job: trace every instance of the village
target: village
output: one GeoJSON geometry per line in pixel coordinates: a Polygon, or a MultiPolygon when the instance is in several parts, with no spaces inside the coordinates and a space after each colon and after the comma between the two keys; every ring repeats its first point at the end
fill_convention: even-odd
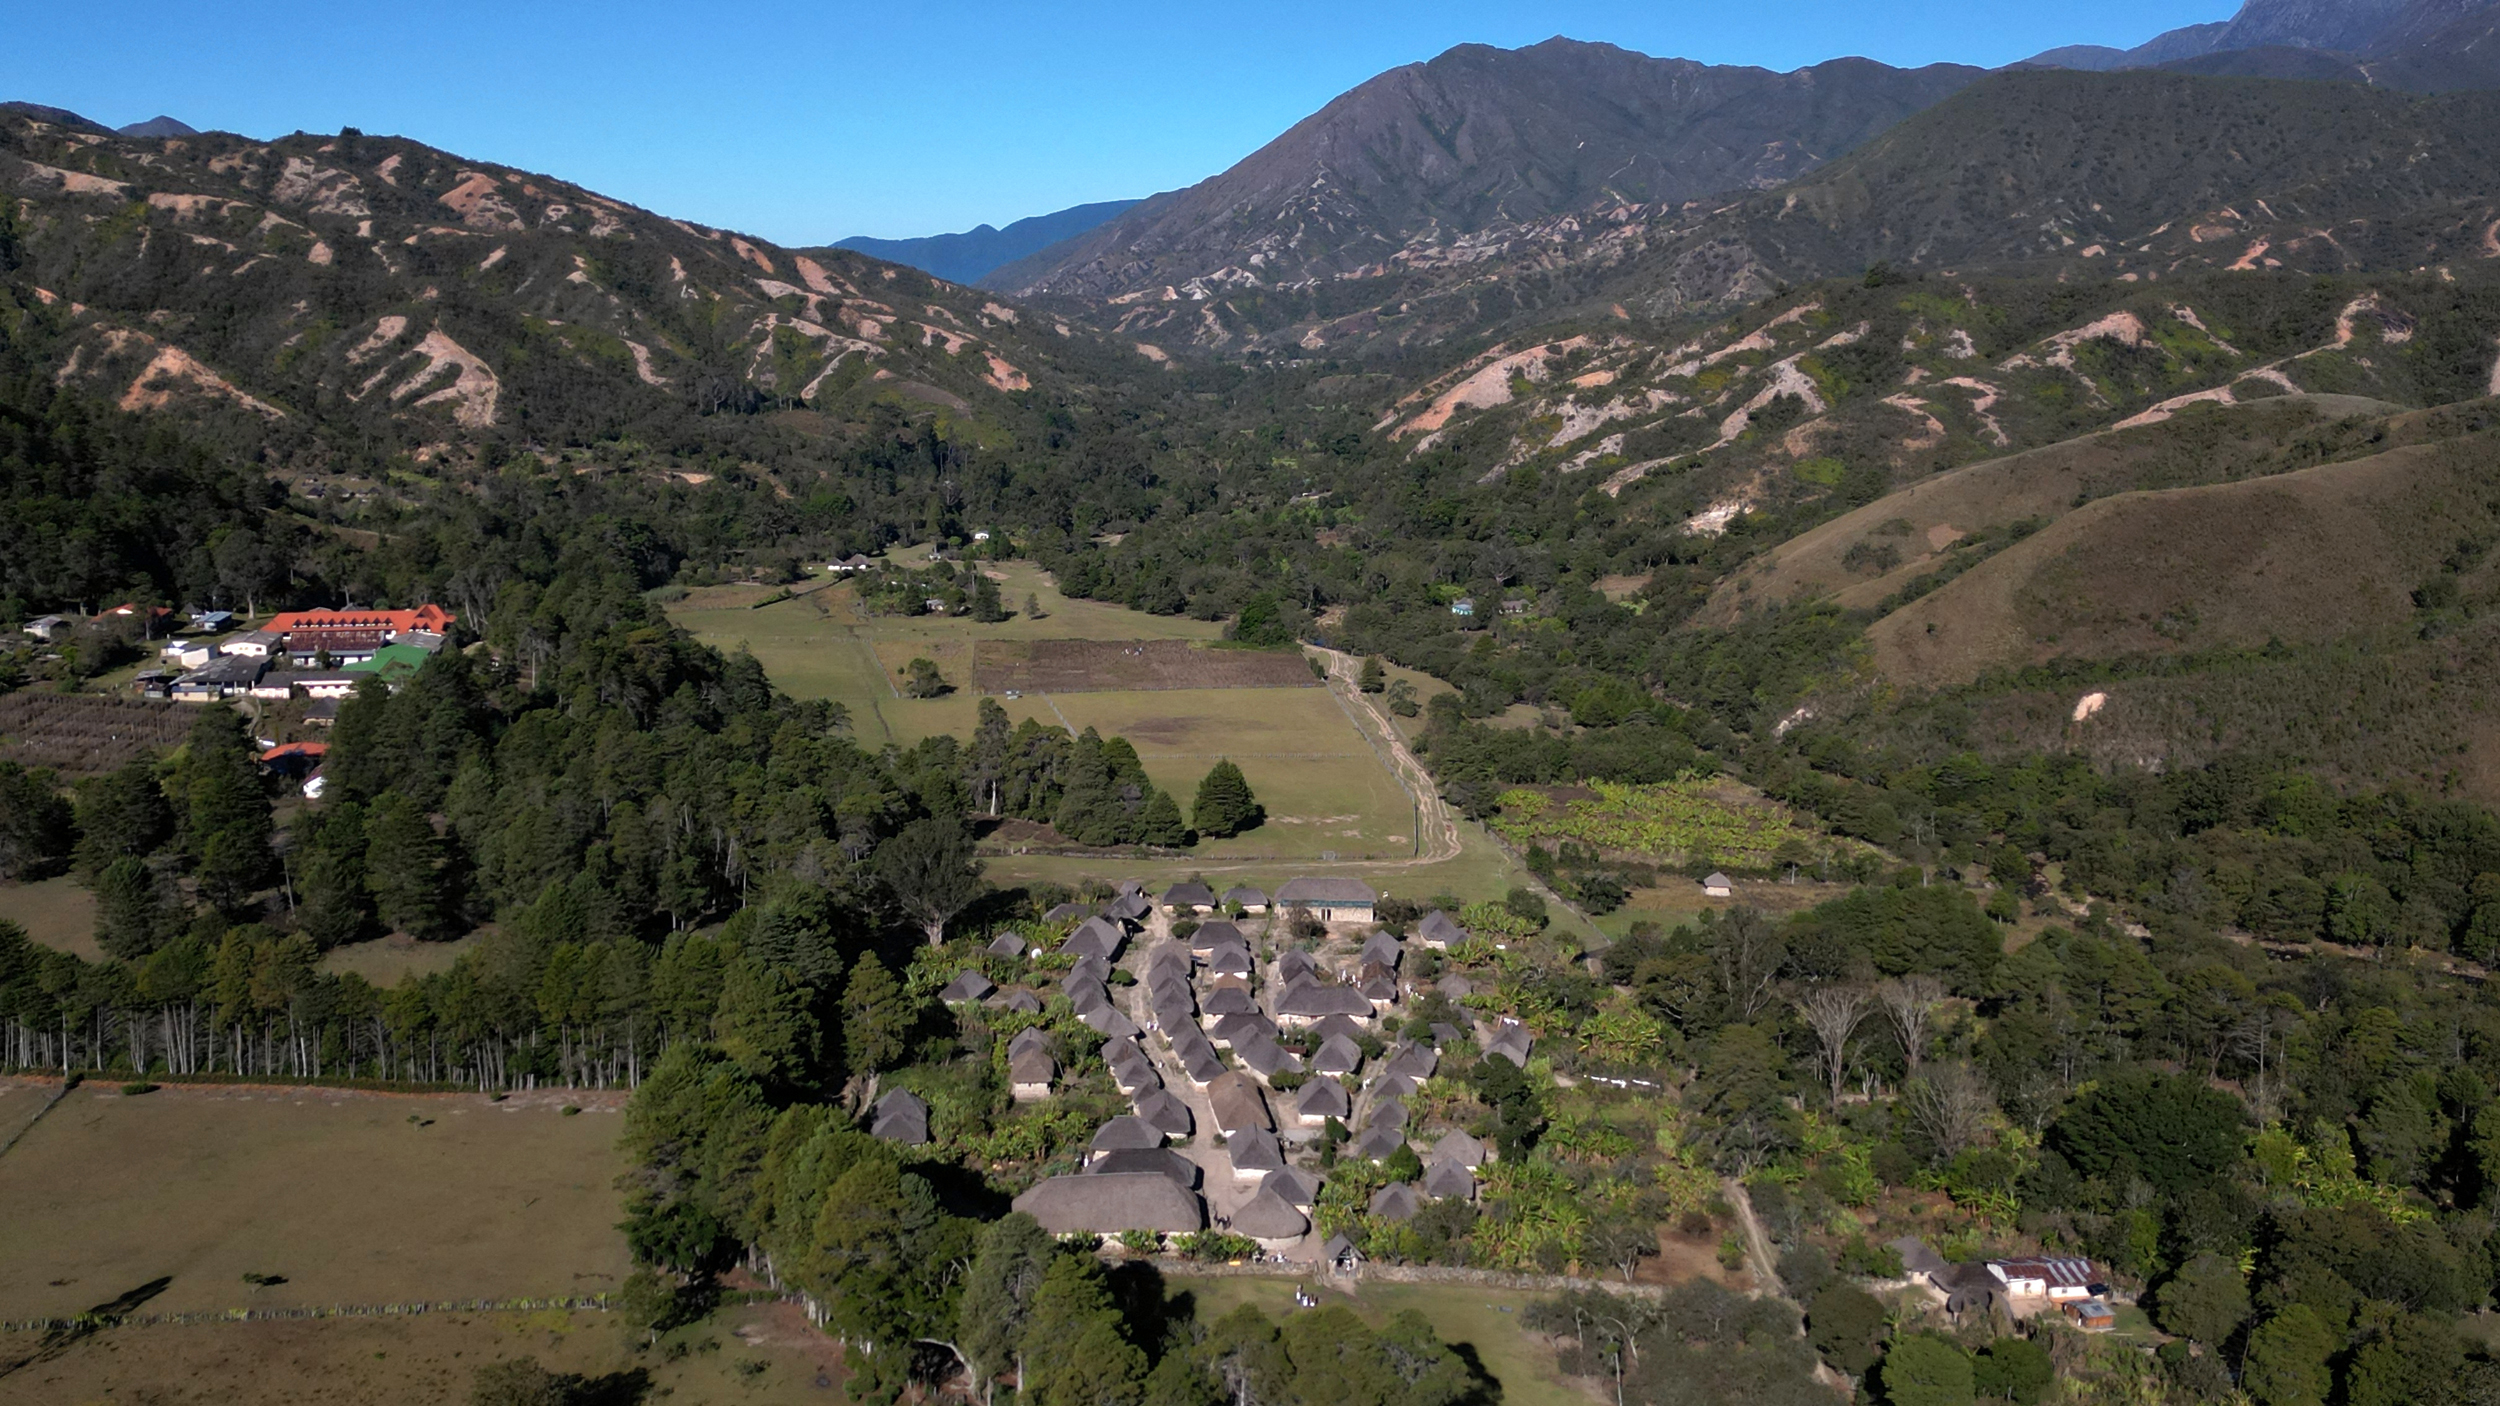
{"type": "MultiPolygon", "coordinates": [[[[1527,1070],[1534,1036],[1515,1015],[1479,1016],[1458,1006],[1474,987],[1454,970],[1429,981],[1407,975],[1408,942],[1374,920],[1381,895],[1358,879],[1293,878],[1273,891],[1184,880],[1154,896],[1133,880],[1100,905],[1063,904],[1044,916],[1053,925],[1074,922],[1049,963],[1009,987],[967,967],[937,994],[945,1004],[1038,1016],[1056,999],[1102,1039],[1098,1056],[1133,1111],[1104,1120],[1080,1156],[1080,1169],[1041,1179],[1012,1202],[1053,1235],[1155,1254],[1173,1239],[1211,1230],[1257,1245],[1247,1258],[1287,1272],[1358,1278],[1367,1256],[1352,1236],[1326,1233],[1312,1218],[1333,1165],[1355,1158],[1391,1176],[1362,1206],[1370,1223],[1404,1224],[1435,1202],[1475,1203],[1482,1172],[1500,1154],[1492,1141],[1412,1112],[1418,1091],[1491,1058],[1527,1070]]],[[[1916,1235],[1889,1242],[1902,1271],[1891,1287],[1921,1292],[1951,1319],[2020,1321],[2047,1312],[2088,1333],[2116,1327],[2111,1285],[2090,1260],[2065,1255],[1947,1261],[1916,1235]]],[[[1047,1101],[1074,1071],[1060,1068],[1044,1026],[1027,1026],[1008,1041],[1009,1086],[1017,1103],[1047,1101]]],[[[930,1143],[930,1106],[913,1092],[891,1090],[868,1111],[871,1134],[905,1147],[930,1143]]],[[[1443,954],[1471,940],[1456,920],[1436,907],[1414,924],[1416,947],[1443,954]]],[[[1051,955],[1008,932],[985,947],[984,957],[1022,964],[1051,955]]]]}

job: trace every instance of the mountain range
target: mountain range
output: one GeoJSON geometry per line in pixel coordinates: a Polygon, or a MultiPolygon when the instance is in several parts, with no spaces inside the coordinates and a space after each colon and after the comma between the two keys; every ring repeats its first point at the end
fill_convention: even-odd
{"type": "Polygon", "coordinates": [[[1140,202],[1131,199],[1088,203],[1016,221],[1001,229],[985,224],[966,232],[900,239],[857,236],[837,241],[834,247],[856,251],[889,261],[904,264],[955,282],[974,283],[993,270],[1095,229],[1140,202]]]}

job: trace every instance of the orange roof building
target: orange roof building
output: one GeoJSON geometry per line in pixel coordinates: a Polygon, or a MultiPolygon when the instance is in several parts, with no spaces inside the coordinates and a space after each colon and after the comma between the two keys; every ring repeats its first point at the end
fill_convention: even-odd
{"type": "Polygon", "coordinates": [[[283,636],[299,631],[377,635],[387,640],[412,631],[444,632],[457,617],[438,606],[430,603],[408,610],[317,610],[279,613],[263,629],[283,636]]]}

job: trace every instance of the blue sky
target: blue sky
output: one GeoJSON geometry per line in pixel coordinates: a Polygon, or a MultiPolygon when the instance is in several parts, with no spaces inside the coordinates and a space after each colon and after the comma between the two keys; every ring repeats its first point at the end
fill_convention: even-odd
{"type": "Polygon", "coordinates": [[[1931,0],[1753,0],[1753,4],[1307,0],[1066,4],[987,2],[542,3],[530,0],[378,4],[363,0],[49,4],[0,0],[0,96],[66,107],[115,126],[166,112],[198,126],[267,136],[351,125],[569,179],[664,213],[799,244],[864,233],[895,237],[939,232],[1189,184],[1238,160],[1348,86],[1465,41],[1515,46],[1562,34],[1660,54],[1788,69],[1850,53],[1894,63],[2005,63],[2060,43],[2134,44],[2165,28],[2228,16],[2236,0],[2111,0],[2085,7],[1931,0]]]}

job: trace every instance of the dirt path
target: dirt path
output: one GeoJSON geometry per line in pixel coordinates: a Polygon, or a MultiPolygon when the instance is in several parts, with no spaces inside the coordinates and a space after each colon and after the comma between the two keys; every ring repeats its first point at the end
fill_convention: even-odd
{"type": "Polygon", "coordinates": [[[1729,1178],[1724,1182],[1724,1193],[1737,1214],[1745,1239],[1747,1267],[1755,1282],[1757,1292],[1770,1297],[1784,1297],[1771,1244],[1756,1216],[1745,1187],[1737,1179],[1729,1178]]]}

